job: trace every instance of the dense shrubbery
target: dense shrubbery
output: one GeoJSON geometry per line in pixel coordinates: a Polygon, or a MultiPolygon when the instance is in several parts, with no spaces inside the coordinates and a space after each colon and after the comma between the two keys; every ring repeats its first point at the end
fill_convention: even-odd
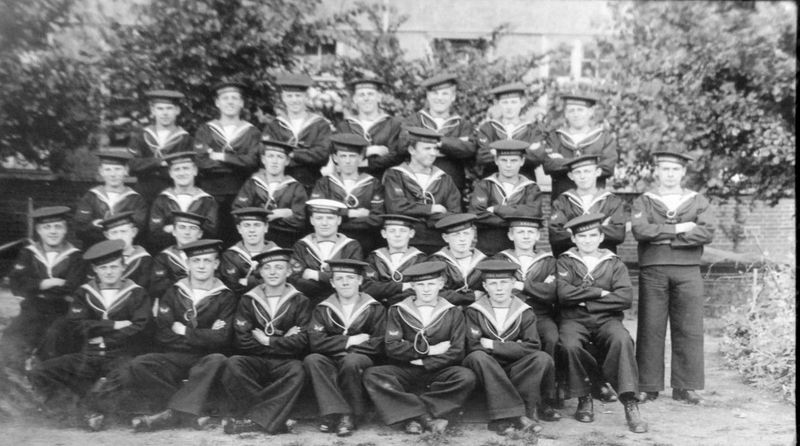
{"type": "Polygon", "coordinates": [[[795,404],[796,399],[796,266],[768,264],[760,270],[760,278],[756,290],[744,305],[735,308],[726,318],[726,328],[720,348],[728,364],[739,371],[748,383],[779,393],[781,397],[795,404]]]}

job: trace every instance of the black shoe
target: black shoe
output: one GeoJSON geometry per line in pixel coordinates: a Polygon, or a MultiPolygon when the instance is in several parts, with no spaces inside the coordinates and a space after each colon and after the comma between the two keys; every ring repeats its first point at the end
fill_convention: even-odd
{"type": "Polygon", "coordinates": [[[445,432],[448,422],[446,419],[434,418],[431,415],[427,414],[419,418],[422,424],[425,429],[430,431],[435,434],[440,434],[445,432]]]}
{"type": "Polygon", "coordinates": [[[516,428],[523,432],[532,432],[536,433],[541,432],[543,429],[537,418],[530,418],[526,416],[521,416],[516,420],[515,425],[516,428]]]}
{"type": "Polygon", "coordinates": [[[85,418],[87,426],[91,431],[96,432],[100,431],[104,429],[104,415],[99,413],[92,413],[88,415],[85,418]]]}
{"type": "Polygon", "coordinates": [[[689,404],[693,404],[694,405],[702,403],[702,399],[694,390],[688,389],[673,389],[672,396],[673,399],[679,401],[683,401],[689,404]]]}
{"type": "Polygon", "coordinates": [[[609,403],[618,401],[618,396],[612,386],[608,383],[604,383],[597,388],[593,393],[594,397],[604,403],[609,403]]]}
{"type": "Polygon", "coordinates": [[[178,418],[172,409],[168,409],[153,415],[135,417],[132,421],[132,426],[135,432],[144,432],[157,430],[171,427],[177,424],[178,418]]]}
{"type": "Polygon", "coordinates": [[[418,435],[422,433],[423,429],[422,425],[419,421],[415,420],[410,420],[405,424],[404,429],[407,434],[418,435]]]}
{"type": "Polygon", "coordinates": [[[550,422],[554,422],[559,421],[562,417],[559,411],[554,408],[550,404],[544,403],[539,407],[538,411],[539,419],[550,422]]]}
{"type": "Polygon", "coordinates": [[[649,401],[654,401],[658,398],[659,394],[659,392],[643,392],[645,391],[638,393],[637,398],[639,403],[645,403],[649,401]]]}
{"type": "Polygon", "coordinates": [[[642,420],[641,417],[636,398],[630,397],[623,402],[626,419],[630,431],[636,433],[645,433],[648,429],[647,423],[642,420]]]}
{"type": "Polygon", "coordinates": [[[493,431],[502,436],[506,436],[515,431],[514,423],[511,419],[505,418],[503,419],[493,420],[489,422],[488,427],[487,425],[488,430],[493,431]]]}
{"type": "Polygon", "coordinates": [[[355,429],[355,425],[351,416],[346,414],[342,415],[337,426],[336,431],[337,436],[342,437],[350,436],[355,429]]]}
{"type": "Polygon", "coordinates": [[[575,419],[580,422],[589,423],[594,421],[593,404],[593,400],[590,394],[585,396],[579,397],[578,402],[578,406],[575,415],[575,419]]]}
{"type": "Polygon", "coordinates": [[[323,418],[319,425],[319,431],[323,433],[330,433],[334,432],[335,423],[335,419],[333,415],[330,415],[323,418]]]}

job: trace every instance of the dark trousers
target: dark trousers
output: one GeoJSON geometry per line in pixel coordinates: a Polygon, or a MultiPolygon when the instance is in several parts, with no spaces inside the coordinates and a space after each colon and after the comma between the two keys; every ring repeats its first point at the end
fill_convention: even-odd
{"type": "Polygon", "coordinates": [[[536,317],[537,329],[542,345],[542,350],[555,359],[556,354],[555,353],[559,338],[559,331],[558,326],[552,316],[548,315],[543,315],[537,314],[536,317]]]}
{"type": "MultiPolygon", "coordinates": [[[[67,388],[79,396],[84,397],[88,391],[98,379],[127,363],[131,360],[131,356],[119,354],[112,354],[102,355],[97,352],[79,352],[65,355],[42,362],[29,372],[28,377],[32,384],[43,393],[49,396],[63,388],[67,388]]],[[[104,412],[113,408],[113,404],[108,405],[109,401],[88,398],[84,403],[91,410],[104,412]]]]}
{"type": "Polygon", "coordinates": [[[168,352],[170,353],[151,353],[137,357],[128,365],[130,380],[129,386],[135,389],[146,397],[165,405],[170,409],[194,415],[200,415],[209,399],[225,365],[226,356],[216,353],[207,355],[196,353],[168,352]]]}
{"type": "Polygon", "coordinates": [[[560,336],[560,349],[566,369],[566,377],[570,397],[579,397],[589,395],[591,391],[592,370],[601,370],[604,378],[621,394],[629,392],[638,392],[638,374],[634,351],[634,343],[629,333],[618,319],[609,319],[598,325],[590,324],[577,320],[567,319],[561,321],[559,332],[560,336]],[[592,353],[590,342],[605,355],[600,366],[592,353]]]}
{"type": "Polygon", "coordinates": [[[450,366],[437,371],[426,371],[422,366],[406,365],[384,365],[368,368],[364,374],[364,384],[372,400],[385,423],[392,424],[422,416],[429,413],[435,417],[441,417],[460,407],[469,396],[477,382],[473,371],[461,366],[450,366]],[[423,388],[419,396],[411,390],[423,388]]]}
{"type": "MultiPolygon", "coordinates": [[[[20,305],[20,313],[10,323],[4,331],[0,344],[0,357],[5,365],[22,370],[26,360],[32,354],[41,350],[50,350],[51,348],[43,344],[45,334],[54,322],[63,317],[67,310],[67,302],[40,303],[36,304],[29,302],[26,298],[20,305]],[[39,307],[49,307],[44,309],[39,307]]],[[[46,352],[45,360],[58,355],[54,353],[46,352]]]]}
{"type": "Polygon", "coordinates": [[[666,324],[669,319],[672,349],[671,360],[671,388],[698,390],[704,388],[704,358],[703,307],[704,301],[703,282],[699,266],[680,266],[660,265],[643,267],[640,272],[639,285],[639,300],[636,357],[640,373],[639,385],[642,391],[655,392],[664,390],[664,367],[666,324]]]}
{"type": "Polygon", "coordinates": [[[222,377],[222,383],[229,399],[237,407],[236,416],[246,415],[269,433],[279,432],[286,422],[303,387],[305,380],[305,374],[302,361],[291,358],[271,358],[252,356],[231,356],[227,361],[222,377]]]}
{"type": "Polygon", "coordinates": [[[366,413],[367,397],[362,378],[364,370],[373,365],[372,359],[366,355],[355,353],[348,353],[341,356],[331,357],[316,353],[312,353],[305,358],[303,362],[306,371],[311,380],[321,417],[336,414],[351,414],[359,417],[366,413]]]}
{"type": "Polygon", "coordinates": [[[467,355],[463,364],[474,372],[479,383],[483,386],[486,396],[489,419],[493,420],[534,414],[537,407],[541,400],[543,382],[553,383],[554,366],[553,359],[546,353],[542,351],[536,351],[513,362],[502,364],[495,358],[483,351],[474,351],[467,355]]]}

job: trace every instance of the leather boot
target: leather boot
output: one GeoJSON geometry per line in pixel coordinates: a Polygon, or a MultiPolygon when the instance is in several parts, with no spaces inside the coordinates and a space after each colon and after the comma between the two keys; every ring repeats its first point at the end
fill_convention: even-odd
{"type": "Polygon", "coordinates": [[[347,414],[342,415],[336,428],[336,432],[337,436],[342,437],[350,436],[356,428],[351,415],[347,414]]]}
{"type": "Polygon", "coordinates": [[[654,401],[658,398],[659,394],[659,392],[645,392],[643,391],[638,394],[637,398],[640,404],[641,403],[645,403],[649,401],[654,401]]]}
{"type": "Polygon", "coordinates": [[[638,433],[644,433],[648,431],[648,426],[646,422],[642,420],[638,406],[638,403],[635,397],[632,396],[623,400],[624,410],[628,426],[631,432],[638,433]]]}
{"type": "Polygon", "coordinates": [[[575,415],[575,419],[581,422],[589,423],[594,421],[593,404],[593,400],[591,395],[587,395],[579,397],[578,402],[578,406],[575,415]]]}
{"type": "Polygon", "coordinates": [[[689,389],[673,389],[672,396],[673,400],[683,401],[689,404],[700,404],[702,401],[701,397],[693,390],[689,389]]]}

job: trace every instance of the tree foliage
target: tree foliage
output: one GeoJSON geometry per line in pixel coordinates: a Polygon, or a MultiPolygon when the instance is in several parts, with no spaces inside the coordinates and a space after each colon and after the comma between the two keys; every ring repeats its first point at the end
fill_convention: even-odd
{"type": "Polygon", "coordinates": [[[617,133],[621,152],[620,183],[641,190],[648,179],[647,162],[651,151],[669,149],[687,151],[697,157],[696,170],[692,172],[691,185],[710,194],[726,197],[746,193],[773,202],[794,192],[795,143],[796,9],[785,3],[750,2],[633,2],[614,5],[614,30],[598,43],[611,68],[607,78],[613,92],[608,97],[609,109],[607,118],[617,133]]]}
{"type": "Polygon", "coordinates": [[[19,153],[36,165],[46,165],[56,171],[64,169],[67,155],[73,148],[86,146],[101,122],[100,75],[97,65],[92,59],[76,54],[59,39],[68,25],[73,26],[76,21],[73,12],[75,0],[33,0],[22,2],[2,0],[3,15],[0,19],[0,83],[3,87],[0,91],[0,153],[4,157],[19,153]]]}
{"type": "Polygon", "coordinates": [[[213,106],[212,86],[221,80],[236,80],[244,82],[251,89],[246,107],[251,113],[272,109],[274,103],[272,81],[275,72],[291,67],[294,62],[294,50],[311,38],[314,30],[306,18],[311,16],[320,0],[163,0],[145,5],[138,10],[137,20],[131,25],[118,25],[114,50],[107,61],[108,87],[113,93],[109,106],[118,115],[141,117],[138,113],[145,111],[144,91],[155,88],[177,89],[187,95],[181,119],[183,125],[190,129],[218,113],[213,106]]]}

